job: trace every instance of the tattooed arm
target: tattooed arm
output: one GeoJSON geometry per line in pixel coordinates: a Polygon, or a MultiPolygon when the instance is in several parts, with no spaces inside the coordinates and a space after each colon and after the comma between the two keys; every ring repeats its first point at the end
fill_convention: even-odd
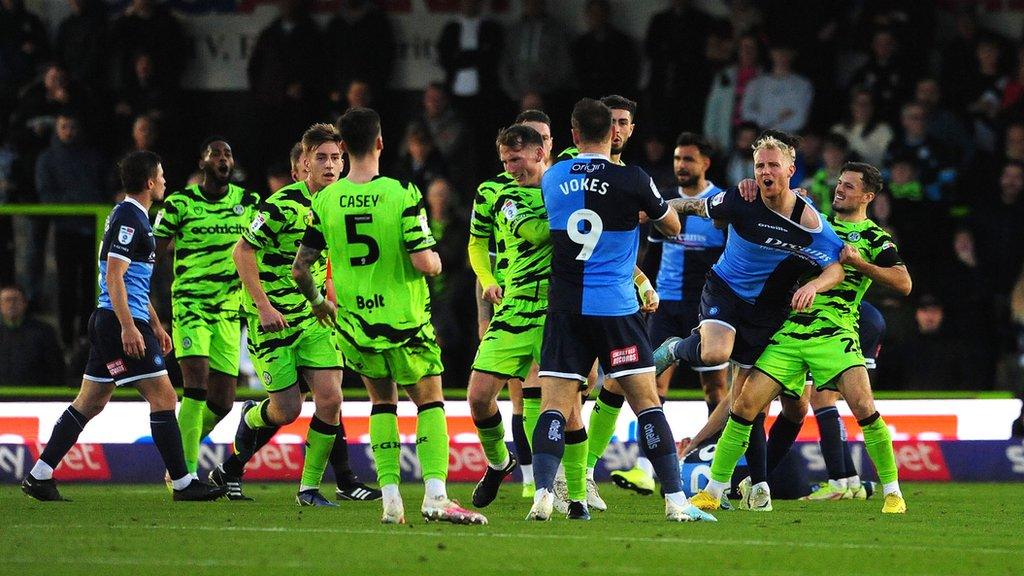
{"type": "Polygon", "coordinates": [[[336,306],[322,294],[316,285],[310,269],[311,265],[320,258],[321,250],[309,247],[301,243],[294,261],[292,269],[292,277],[298,287],[301,294],[311,303],[313,311],[320,323],[326,326],[336,326],[336,306]]]}
{"type": "Polygon", "coordinates": [[[682,216],[693,215],[705,218],[709,217],[707,209],[707,200],[703,198],[675,198],[667,201],[670,207],[682,216]]]}

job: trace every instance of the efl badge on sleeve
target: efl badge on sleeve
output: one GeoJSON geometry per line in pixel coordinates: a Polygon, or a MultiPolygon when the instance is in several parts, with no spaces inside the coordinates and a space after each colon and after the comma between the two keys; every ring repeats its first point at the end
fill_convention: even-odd
{"type": "Polygon", "coordinates": [[[130,243],[134,236],[135,230],[134,228],[127,226],[120,226],[118,236],[118,242],[123,245],[126,245],[130,243]]]}

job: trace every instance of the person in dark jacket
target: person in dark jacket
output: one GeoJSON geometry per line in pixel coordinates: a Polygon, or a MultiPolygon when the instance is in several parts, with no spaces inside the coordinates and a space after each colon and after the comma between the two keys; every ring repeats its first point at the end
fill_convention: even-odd
{"type": "Polygon", "coordinates": [[[63,385],[65,363],[62,349],[53,327],[46,323],[26,315],[28,301],[24,290],[15,284],[0,288],[0,386],[30,385],[49,386],[63,385]]]}

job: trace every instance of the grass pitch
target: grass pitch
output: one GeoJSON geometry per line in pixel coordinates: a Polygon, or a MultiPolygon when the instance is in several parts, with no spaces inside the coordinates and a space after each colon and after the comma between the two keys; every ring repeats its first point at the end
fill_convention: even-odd
{"type": "MultiPolygon", "coordinates": [[[[491,523],[486,526],[456,526],[423,522],[418,513],[423,488],[413,484],[403,486],[408,526],[380,526],[380,504],[346,502],[336,509],[299,508],[293,501],[295,486],[279,484],[250,484],[245,487],[257,502],[172,503],[163,486],[85,485],[64,484],[61,488],[70,503],[40,503],[25,497],[16,486],[0,487],[0,574],[129,574],[136,576],[199,574],[254,576],[260,574],[336,575],[383,574],[435,575],[722,574],[791,575],[798,574],[943,575],[1024,574],[1024,507],[1018,484],[905,484],[909,513],[904,516],[881,516],[881,500],[825,502],[776,501],[774,513],[718,512],[719,523],[671,524],[663,520],[663,502],[656,496],[640,497],[606,484],[600,488],[611,509],[584,523],[557,518],[545,524],[524,521],[530,501],[518,497],[518,485],[507,485],[498,500],[485,510],[491,523]]],[[[469,503],[472,485],[450,485],[451,496],[469,503]]]]}

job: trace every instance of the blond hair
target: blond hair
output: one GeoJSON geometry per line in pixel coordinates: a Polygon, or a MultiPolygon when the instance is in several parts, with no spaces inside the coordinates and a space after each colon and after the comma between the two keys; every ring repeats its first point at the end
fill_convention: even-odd
{"type": "Polygon", "coordinates": [[[754,156],[758,152],[764,150],[777,150],[782,153],[784,157],[788,159],[791,164],[795,164],[796,152],[795,148],[784,141],[771,134],[760,137],[753,145],[752,148],[754,156]]]}

